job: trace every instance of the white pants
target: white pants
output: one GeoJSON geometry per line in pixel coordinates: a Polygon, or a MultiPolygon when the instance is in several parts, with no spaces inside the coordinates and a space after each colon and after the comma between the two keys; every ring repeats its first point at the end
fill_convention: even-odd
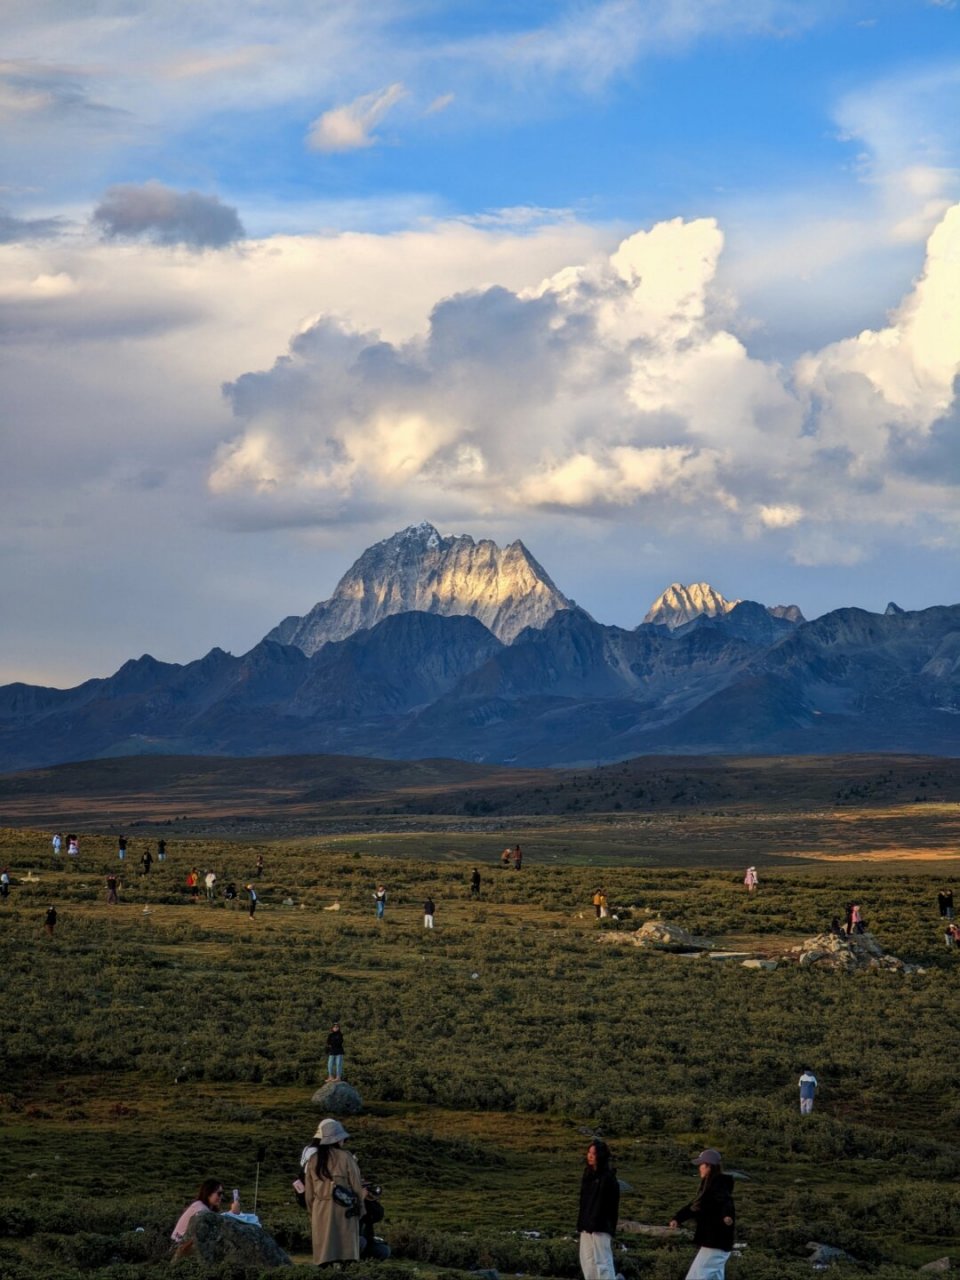
{"type": "Polygon", "coordinates": [[[804,1115],[812,1113],[814,1100],[812,1097],[806,1098],[801,1097],[800,1102],[800,1113],[804,1115]]]}
{"type": "Polygon", "coordinates": [[[434,927],[433,914],[424,914],[424,929],[433,929],[434,927]]]}
{"type": "Polygon", "coordinates": [[[580,1262],[584,1280],[615,1280],[615,1269],[612,1252],[611,1237],[609,1233],[600,1233],[580,1232],[579,1252],[580,1262]]]}
{"type": "Polygon", "coordinates": [[[694,1259],[687,1273],[686,1280],[724,1280],[726,1262],[730,1255],[729,1252],[720,1249],[701,1247],[694,1259]]]}

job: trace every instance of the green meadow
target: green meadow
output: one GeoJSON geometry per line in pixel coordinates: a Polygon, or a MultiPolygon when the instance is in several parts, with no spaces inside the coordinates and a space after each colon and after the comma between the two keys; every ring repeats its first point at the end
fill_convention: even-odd
{"type": "MultiPolygon", "coordinates": [[[[732,1280],[808,1277],[807,1240],[842,1247],[862,1263],[835,1271],[898,1278],[943,1255],[960,1256],[959,956],[944,947],[935,894],[957,869],[939,840],[903,840],[910,816],[896,806],[860,815],[877,829],[865,840],[853,814],[748,815],[728,821],[714,856],[703,830],[711,815],[594,815],[578,824],[529,818],[510,827],[445,830],[425,819],[415,829],[253,842],[167,832],[169,859],[143,878],[135,864],[148,833],[131,840],[121,904],[107,905],[103,877],[118,866],[112,835],[84,835],[78,865],[53,866],[47,831],[0,831],[0,854],[16,882],[1,912],[4,1011],[0,1067],[0,1277],[150,1277],[168,1274],[165,1236],[202,1177],[219,1176],[252,1206],[257,1147],[265,1147],[256,1207],[265,1225],[301,1264],[309,1258],[309,1224],[290,1191],[300,1149],[322,1115],[309,1099],[326,1075],[324,1045],[331,1020],[340,1018],[346,1039],[345,1076],[364,1096],[364,1114],[347,1122],[364,1174],[383,1185],[392,1262],[354,1267],[389,1278],[494,1267],[505,1275],[576,1277],[575,1214],[583,1151],[595,1131],[610,1140],[624,1181],[623,1219],[662,1226],[697,1186],[689,1158],[704,1144],[717,1145],[737,1172],[740,1253],[727,1267],[732,1280]],[[883,948],[926,972],[839,975],[782,964],[773,972],[600,942],[601,930],[663,918],[730,949],[775,958],[826,926],[854,895],[883,948]],[[259,910],[189,901],[183,878],[193,865],[243,886],[260,850],[266,857],[259,910]],[[799,1117],[796,1077],[809,1065],[823,1086],[813,1116],[799,1117]],[[515,836],[525,847],[522,871],[500,870],[496,855],[515,836]],[[598,924],[589,900],[601,882],[619,922],[598,924]],[[390,892],[385,921],[375,921],[371,894],[381,878],[390,892]],[[762,888],[749,897],[740,882],[746,861],[757,862],[762,888]],[[437,903],[435,932],[422,930],[421,902],[428,891],[437,903]],[[820,823],[821,843],[804,858],[805,825],[820,823]],[[61,915],[52,939],[41,926],[49,902],[61,915]],[[480,902],[469,899],[472,866],[484,877],[480,902]]],[[[627,1280],[682,1278],[694,1250],[689,1240],[623,1232],[618,1263],[627,1280]]]]}

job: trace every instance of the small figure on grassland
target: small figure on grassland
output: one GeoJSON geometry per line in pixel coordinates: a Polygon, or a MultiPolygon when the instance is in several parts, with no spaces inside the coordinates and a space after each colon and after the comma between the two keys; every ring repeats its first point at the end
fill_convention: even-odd
{"type": "Polygon", "coordinates": [[[4,902],[8,899],[11,880],[8,867],[4,866],[0,874],[0,897],[4,902]]]}
{"type": "Polygon", "coordinates": [[[470,883],[470,887],[471,897],[476,898],[480,898],[481,882],[480,872],[475,868],[472,873],[470,883]]]}
{"type": "Polygon", "coordinates": [[[121,862],[125,860],[127,847],[127,841],[126,837],[122,835],[118,837],[118,858],[121,862]]]}
{"type": "Polygon", "coordinates": [[[264,857],[262,852],[257,855],[255,867],[255,873],[258,878],[262,876],[264,868],[264,857]]]}
{"type": "Polygon", "coordinates": [[[512,856],[512,851],[510,846],[506,846],[501,855],[500,862],[501,868],[505,867],[509,867],[512,856]]]}
{"type": "Polygon", "coordinates": [[[749,866],[745,873],[743,882],[749,892],[754,892],[758,886],[758,875],[754,866],[749,866]]]}
{"type": "Polygon", "coordinates": [[[579,1234],[579,1258],[584,1280],[615,1280],[616,1270],[613,1259],[612,1240],[618,1223],[620,1190],[610,1149],[606,1143],[595,1138],[586,1151],[586,1162],[581,1181],[577,1230],[579,1234]]]}
{"type": "Polygon", "coordinates": [[[327,1067],[328,1071],[328,1082],[341,1080],[343,1076],[344,1041],[339,1022],[334,1020],[326,1042],[326,1050],[328,1057],[327,1067]]]}
{"type": "Polygon", "coordinates": [[[429,894],[425,900],[423,905],[424,919],[424,928],[431,930],[434,928],[434,923],[435,903],[429,894]]]}
{"type": "Polygon", "coordinates": [[[952,889],[948,888],[944,888],[938,894],[938,905],[940,917],[952,921],[954,913],[954,906],[952,889]]]}
{"type": "Polygon", "coordinates": [[[735,1237],[735,1208],[733,1200],[733,1178],[723,1172],[721,1155],[716,1149],[708,1148],[701,1152],[692,1163],[699,1165],[700,1185],[696,1197],[687,1205],[676,1212],[669,1225],[672,1230],[691,1218],[695,1221],[694,1243],[699,1249],[686,1275],[686,1280],[724,1280],[726,1262],[733,1249],[735,1237]]]}
{"type": "Polygon", "coordinates": [[[48,935],[52,937],[58,920],[58,915],[55,906],[51,905],[47,910],[45,915],[44,928],[48,935]]]}
{"type": "Polygon", "coordinates": [[[62,833],[56,832],[52,838],[51,844],[54,856],[56,857],[60,856],[63,839],[62,833]]]}
{"type": "Polygon", "coordinates": [[[376,917],[379,920],[383,920],[384,916],[387,899],[387,892],[385,886],[381,883],[379,883],[373,895],[375,903],[376,917]]]}
{"type": "Polygon", "coordinates": [[[592,898],[592,903],[595,909],[596,920],[601,918],[601,909],[604,897],[603,890],[599,888],[597,888],[592,898]]]}
{"type": "Polygon", "coordinates": [[[148,846],[143,852],[140,859],[143,874],[149,876],[153,861],[153,856],[148,846]]]}
{"type": "Polygon", "coordinates": [[[205,875],[204,879],[207,901],[212,902],[216,899],[215,886],[217,879],[216,873],[212,870],[208,870],[205,875]]]}
{"type": "Polygon", "coordinates": [[[246,887],[249,897],[248,915],[250,920],[254,918],[258,902],[258,895],[252,883],[248,883],[246,887]]]}
{"type": "Polygon", "coordinates": [[[111,873],[106,876],[107,903],[113,905],[118,904],[118,898],[119,880],[117,874],[111,873]]]}
{"type": "Polygon", "coordinates": [[[520,870],[522,866],[522,857],[523,857],[521,848],[518,843],[513,850],[513,864],[516,871],[520,870]]]}
{"type": "Polygon", "coordinates": [[[160,863],[164,862],[166,857],[166,841],[163,839],[159,839],[157,845],[157,858],[160,863]]]}
{"type": "Polygon", "coordinates": [[[799,1079],[800,1112],[802,1116],[812,1113],[815,1096],[818,1090],[818,1082],[816,1077],[809,1069],[805,1069],[799,1079]]]}

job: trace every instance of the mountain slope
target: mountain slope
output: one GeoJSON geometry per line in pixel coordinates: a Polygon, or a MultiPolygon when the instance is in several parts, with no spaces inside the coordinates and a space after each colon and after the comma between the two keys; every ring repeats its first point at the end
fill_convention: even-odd
{"type": "Polygon", "coordinates": [[[489,539],[476,542],[468,535],[442,537],[431,524],[413,525],[366,550],[343,576],[329,600],[317,604],[303,617],[290,616],[270,632],[265,639],[295,645],[311,656],[326,642],[341,640],[361,629],[369,629],[390,615],[414,611],[445,615],[467,615],[475,618],[507,644],[527,626],[541,626],[559,609],[569,608],[571,603],[556,587],[549,576],[519,540],[502,549],[489,539]]]}

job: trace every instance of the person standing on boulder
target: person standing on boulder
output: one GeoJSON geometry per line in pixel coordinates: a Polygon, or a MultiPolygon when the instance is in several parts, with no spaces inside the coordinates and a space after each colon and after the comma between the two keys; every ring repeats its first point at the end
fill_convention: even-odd
{"type": "Polygon", "coordinates": [[[577,1230],[579,1234],[579,1258],[584,1280],[615,1280],[616,1271],[612,1250],[612,1238],[616,1231],[618,1221],[620,1189],[614,1168],[612,1154],[607,1144],[595,1138],[588,1147],[581,1183],[577,1230]]]}
{"type": "Polygon", "coordinates": [[[344,1041],[339,1022],[335,1021],[327,1038],[326,1047],[328,1058],[328,1082],[338,1082],[342,1079],[343,1071],[344,1041]]]}
{"type": "Polygon", "coordinates": [[[805,1115],[812,1113],[816,1093],[818,1089],[818,1082],[816,1077],[809,1069],[805,1069],[799,1080],[800,1114],[805,1115]]]}
{"type": "Polygon", "coordinates": [[[726,1262],[733,1248],[735,1237],[735,1208],[733,1200],[733,1178],[723,1172],[721,1155],[716,1149],[708,1148],[701,1152],[692,1163],[698,1164],[701,1181],[697,1195],[688,1205],[677,1211],[668,1224],[672,1230],[691,1218],[695,1220],[694,1243],[699,1249],[686,1275],[686,1280],[724,1280],[726,1262]]]}

